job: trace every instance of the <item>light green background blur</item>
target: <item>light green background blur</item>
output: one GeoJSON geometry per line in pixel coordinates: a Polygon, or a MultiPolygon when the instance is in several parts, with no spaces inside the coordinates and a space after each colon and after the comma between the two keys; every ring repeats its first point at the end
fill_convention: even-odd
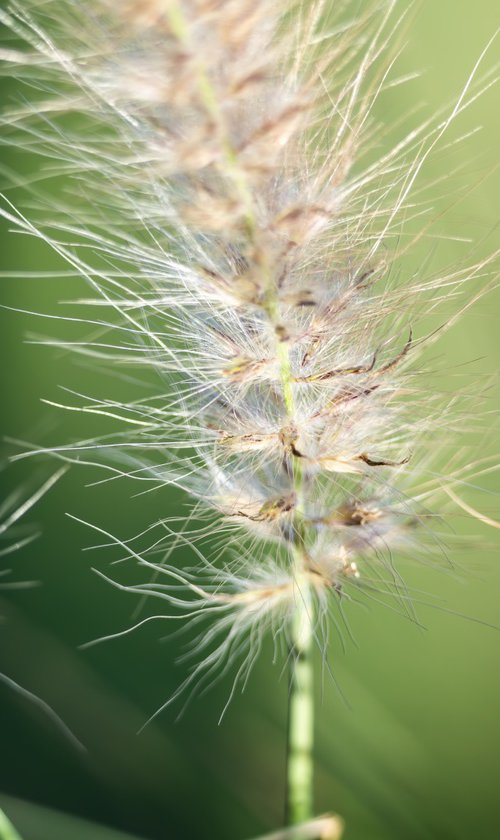
{"type": "MultiPolygon", "coordinates": [[[[160,641],[169,625],[149,626],[136,634],[82,653],[78,644],[129,624],[134,601],[94,576],[90,566],[106,567],[105,555],[81,550],[93,542],[92,534],[65,516],[66,511],[127,537],[145,522],[177,511],[179,502],[172,491],[134,499],[126,486],[87,487],[97,475],[77,468],[62,480],[31,517],[43,526],[43,537],[11,558],[12,580],[39,580],[40,588],[0,593],[0,670],[48,701],[89,749],[83,758],[36,707],[0,684],[0,791],[154,840],[206,838],[237,840],[277,827],[282,822],[284,785],[286,680],[265,652],[243,697],[237,694],[221,727],[216,724],[230,687],[225,681],[191,705],[180,722],[175,720],[179,707],[166,710],[142,735],[135,735],[142,723],[182,680],[186,667],[175,663],[180,640],[160,641]]],[[[418,606],[424,632],[386,609],[348,610],[357,645],[349,643],[344,653],[336,640],[331,651],[338,688],[326,677],[317,699],[317,811],[335,810],[346,819],[345,840],[496,840],[500,833],[500,632],[451,614],[418,606]]],[[[24,315],[0,310],[1,434],[26,440],[64,442],[109,429],[100,423],[63,416],[40,401],[61,399],[60,385],[93,394],[93,374],[65,353],[23,342],[28,333],[57,334],[57,328],[24,315]]],[[[376,116],[389,126],[415,103],[423,103],[422,116],[454,100],[500,19],[496,0],[429,0],[418,6],[399,65],[401,73],[422,69],[421,77],[381,100],[376,116]]],[[[498,90],[489,91],[463,115],[450,137],[483,126],[463,146],[436,156],[424,176],[437,178],[464,161],[465,175],[453,184],[463,198],[437,225],[440,233],[473,237],[477,255],[490,253],[498,242],[498,154],[500,139],[498,90]]],[[[401,564],[407,583],[440,598],[445,608],[500,626],[500,565],[498,533],[462,516],[452,524],[471,539],[464,550],[452,549],[457,571],[449,576],[401,564]]],[[[500,294],[495,291],[470,310],[436,350],[437,363],[449,360],[451,374],[463,388],[462,373],[486,379],[497,371],[500,346],[500,294]]],[[[63,280],[22,280],[2,275],[0,290],[2,304],[51,313],[63,310],[58,302],[70,296],[63,280]]],[[[10,800],[4,805],[28,840],[106,840],[106,834],[55,821],[10,800]]],[[[5,224],[0,227],[1,271],[59,270],[64,267],[40,244],[9,233],[5,224]]],[[[498,384],[494,380],[481,405],[483,434],[465,434],[477,458],[498,451],[498,384]]],[[[494,473],[481,480],[486,492],[469,496],[483,511],[500,520],[498,477],[494,473]]],[[[470,245],[446,242],[436,246],[435,266],[466,259],[470,245]]],[[[29,461],[0,473],[0,478],[13,486],[44,466],[29,461]]],[[[2,168],[34,170],[38,163],[2,151],[2,168]]],[[[500,37],[484,61],[484,71],[500,60],[500,37]]],[[[428,244],[408,257],[408,272],[428,255],[428,244]]],[[[18,205],[25,208],[26,194],[20,189],[8,192],[18,205]]],[[[16,85],[3,83],[2,99],[16,96],[16,85]]],[[[439,207],[445,183],[434,196],[439,207]]]]}

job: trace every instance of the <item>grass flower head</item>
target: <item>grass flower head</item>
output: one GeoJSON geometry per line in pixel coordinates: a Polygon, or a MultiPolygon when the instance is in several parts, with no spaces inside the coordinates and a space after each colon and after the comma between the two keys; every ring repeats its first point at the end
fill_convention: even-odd
{"type": "MultiPolygon", "coordinates": [[[[27,84],[29,101],[3,115],[4,126],[45,159],[48,172],[64,175],[71,192],[38,225],[5,202],[2,214],[20,229],[47,242],[89,286],[92,297],[79,300],[92,336],[67,345],[94,363],[152,371],[161,385],[149,400],[123,401],[79,396],[65,408],[104,415],[123,425],[115,435],[53,450],[58,459],[101,462],[110,472],[152,490],[173,485],[193,500],[185,522],[162,519],[134,540],[120,539],[93,525],[148,575],[143,584],[112,581],[122,589],[154,598],[168,614],[201,629],[188,654],[194,667],[182,688],[202,689],[218,674],[235,668],[234,688],[245,683],[268,633],[294,664],[291,722],[307,719],[311,652],[316,640],[323,650],[334,626],[342,635],[344,599],[389,597],[412,614],[392,551],[431,558],[442,550],[432,527],[444,481],[436,466],[457,413],[453,399],[428,391],[420,356],[441,332],[428,329],[428,315],[453,301],[456,311],[443,319],[448,327],[471,299],[464,289],[488,273],[488,261],[452,269],[436,279],[424,271],[405,277],[399,261],[426,229],[406,237],[405,226],[427,211],[419,174],[454,120],[477,95],[474,69],[454,107],[438,121],[424,123],[378,154],[384,137],[373,116],[373,105],[385,89],[400,82],[392,73],[406,12],[390,1],[351,19],[349,2],[331,14],[329,4],[256,0],[92,0],[88,2],[11,2],[0,18],[28,48],[8,47],[1,55],[27,84]],[[192,568],[178,568],[173,548],[186,546],[194,558],[192,568]]],[[[309,794],[299,782],[290,805],[294,822],[310,816],[309,794]]],[[[290,784],[306,773],[298,745],[291,757],[290,784]]],[[[309,748],[309,725],[297,725],[303,749],[309,748]]],[[[453,464],[452,478],[464,474],[453,464]]]]}

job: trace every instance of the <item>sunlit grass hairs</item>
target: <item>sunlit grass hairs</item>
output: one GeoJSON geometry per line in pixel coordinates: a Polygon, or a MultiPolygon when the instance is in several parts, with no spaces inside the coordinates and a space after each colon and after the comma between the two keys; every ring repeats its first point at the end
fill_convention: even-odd
{"type": "Polygon", "coordinates": [[[420,355],[482,292],[490,261],[452,267],[434,278],[426,267],[408,277],[399,261],[427,232],[433,213],[420,177],[432,152],[443,148],[450,123],[493,81],[488,75],[475,85],[476,65],[452,108],[404,134],[391,149],[372,113],[379,94],[402,81],[393,71],[407,9],[392,1],[373,5],[353,20],[350,3],[309,2],[255,0],[27,1],[9,3],[0,18],[13,35],[0,56],[24,89],[23,101],[5,110],[2,120],[3,139],[41,157],[40,179],[61,176],[66,185],[49,211],[37,178],[31,184],[35,207],[25,215],[4,200],[2,213],[16,228],[47,243],[90,288],[71,320],[89,327],[84,339],[52,342],[82,355],[90,366],[108,365],[119,378],[124,369],[155,371],[157,392],[125,402],[76,394],[65,408],[105,416],[117,424],[117,433],[49,450],[59,460],[102,464],[111,480],[119,478],[151,491],[172,485],[192,500],[187,516],[185,496],[175,515],[156,521],[136,537],[111,535],[105,521],[92,527],[146,573],[144,584],[113,577],[118,588],[158,600],[161,620],[170,617],[200,630],[187,653],[193,669],[179,690],[200,690],[231,669],[233,690],[244,684],[268,634],[284,657],[299,655],[301,644],[317,643],[325,655],[332,629],[348,634],[343,602],[383,598],[413,618],[413,605],[392,557],[396,551],[427,562],[439,561],[444,550],[434,522],[443,508],[443,489],[465,480],[472,467],[466,460],[450,459],[447,477],[441,471],[457,420],[457,396],[430,392],[420,355]],[[192,554],[190,568],[176,565],[175,547],[192,554]],[[429,319],[442,306],[445,313],[440,329],[428,329],[429,319]]]}

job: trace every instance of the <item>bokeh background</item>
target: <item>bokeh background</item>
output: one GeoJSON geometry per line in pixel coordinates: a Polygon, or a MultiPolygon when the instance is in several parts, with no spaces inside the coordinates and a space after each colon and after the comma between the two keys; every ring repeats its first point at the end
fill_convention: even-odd
{"type": "MultiPolygon", "coordinates": [[[[225,680],[192,703],[179,721],[179,706],[169,708],[138,736],[137,730],[186,675],[186,665],[178,662],[181,640],[164,638],[168,624],[149,625],[133,635],[82,652],[80,643],[129,625],[136,604],[132,596],[118,592],[96,576],[90,567],[107,568],[106,555],[86,550],[96,540],[90,531],[66,516],[67,512],[128,537],[152,520],[175,513],[182,502],[171,489],[141,498],[123,484],[91,486],[101,475],[85,467],[68,472],[29,517],[44,532],[38,540],[9,558],[10,582],[35,580],[38,587],[0,590],[0,671],[48,702],[88,749],[83,755],[36,705],[0,682],[0,802],[27,840],[116,840],[127,835],[156,840],[190,840],[197,837],[237,840],[270,830],[282,823],[284,790],[286,680],[266,650],[245,693],[235,697],[221,725],[217,722],[231,685],[225,680]]],[[[346,819],[345,840],[494,840],[500,823],[500,633],[480,623],[500,624],[500,571],[498,533],[465,516],[455,516],[451,527],[464,536],[464,544],[450,546],[455,569],[450,575],[402,562],[400,567],[409,585],[428,593],[449,613],[416,604],[424,631],[381,606],[348,610],[356,643],[331,645],[337,687],[327,677],[317,690],[317,811],[335,810],[346,819]]],[[[59,325],[17,312],[0,310],[1,434],[46,446],[108,431],[107,421],[64,414],[42,403],[40,399],[62,400],[61,386],[104,397],[109,383],[66,352],[29,343],[37,335],[58,336],[59,325]]],[[[389,129],[414,103],[422,104],[425,116],[454,99],[499,21],[496,0],[428,0],[417,7],[398,66],[400,73],[422,70],[417,79],[381,98],[375,114],[389,129]]],[[[498,90],[491,89],[461,116],[448,139],[482,127],[462,144],[437,154],[426,169],[425,179],[437,178],[463,163],[463,174],[451,185],[460,200],[438,221],[437,233],[474,239],[474,259],[493,251],[497,239],[500,136],[498,90]]],[[[466,312],[460,322],[440,343],[436,363],[462,386],[482,377],[481,432],[473,432],[475,417],[462,429],[476,459],[498,452],[497,422],[500,295],[494,291],[466,312]]],[[[1,304],[46,313],[70,314],[63,302],[81,291],[75,283],[57,275],[66,268],[39,242],[12,234],[5,223],[0,226],[1,304]],[[47,272],[45,279],[20,279],[19,272],[47,272]]],[[[30,201],[23,187],[12,188],[12,171],[21,180],[37,171],[38,160],[1,147],[0,178],[11,200],[25,209],[30,201]]],[[[406,259],[409,273],[430,256],[436,268],[470,258],[471,244],[443,239],[421,245],[406,259]]],[[[3,495],[16,486],[36,487],[51,471],[45,459],[16,462],[0,473],[3,495]]],[[[467,498],[489,515],[500,519],[498,475],[484,475],[467,498]]],[[[20,93],[16,82],[2,80],[2,102],[9,103],[20,93]]],[[[500,59],[498,40],[484,61],[485,72],[500,59]]],[[[448,206],[442,182],[435,189],[435,207],[448,206]]],[[[4,455],[15,453],[17,445],[5,441],[4,455]]]]}

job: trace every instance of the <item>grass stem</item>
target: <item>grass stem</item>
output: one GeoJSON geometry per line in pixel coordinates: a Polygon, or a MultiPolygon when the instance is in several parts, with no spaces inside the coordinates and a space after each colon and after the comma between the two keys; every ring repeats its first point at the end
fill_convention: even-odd
{"type": "Polygon", "coordinates": [[[291,658],[289,692],[286,809],[286,821],[288,825],[295,825],[310,820],[314,814],[313,795],[313,734],[314,726],[313,667],[313,601],[309,583],[303,575],[297,582],[297,602],[291,632],[291,658]]]}

